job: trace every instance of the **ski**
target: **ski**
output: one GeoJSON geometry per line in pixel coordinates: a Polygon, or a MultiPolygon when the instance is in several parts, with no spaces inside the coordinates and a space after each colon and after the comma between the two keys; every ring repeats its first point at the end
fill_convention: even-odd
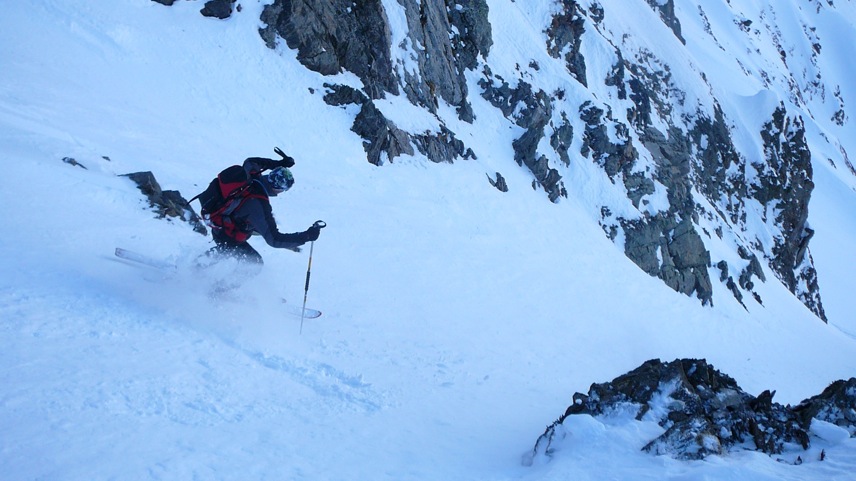
{"type": "Polygon", "coordinates": [[[287,313],[295,316],[299,316],[303,315],[306,319],[314,319],[320,317],[322,314],[322,312],[318,310],[309,308],[301,309],[301,306],[290,305],[286,304],[286,300],[283,298],[283,306],[287,313]]]}
{"type": "MultiPolygon", "coordinates": [[[[175,264],[161,259],[157,259],[137,252],[122,248],[117,247],[115,250],[115,256],[120,259],[135,265],[149,267],[163,272],[172,273],[178,268],[175,264]]],[[[308,308],[303,309],[298,306],[287,304],[286,300],[282,298],[282,306],[287,314],[298,316],[302,316],[307,319],[313,319],[318,318],[323,314],[319,310],[308,308]]]]}
{"type": "Polygon", "coordinates": [[[174,271],[177,267],[176,265],[167,261],[153,258],[140,253],[117,247],[115,250],[115,256],[126,261],[140,265],[146,266],[164,271],[174,271]]]}

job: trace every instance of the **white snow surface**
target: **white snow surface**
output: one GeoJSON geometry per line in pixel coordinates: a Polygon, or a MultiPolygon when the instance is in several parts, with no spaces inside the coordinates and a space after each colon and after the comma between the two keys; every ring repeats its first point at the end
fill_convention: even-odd
{"type": "MultiPolygon", "coordinates": [[[[815,423],[812,448],[771,456],[743,450],[690,463],[639,451],[663,430],[653,421],[572,416],[554,455],[526,467],[522,461],[545,426],[562,414],[576,392],[624,373],[649,359],[705,358],[752,394],[774,388],[777,402],[793,404],[818,393],[832,381],[856,375],[856,301],[852,297],[856,200],[852,179],[818,160],[811,221],[817,232],[812,248],[830,321],[824,325],[773,279],[756,287],[765,304],[746,309],[723,295],[712,309],[673,291],[632,264],[588,214],[599,188],[569,184],[570,198],[556,206],[528,187],[532,175],[514,166],[510,142],[520,131],[471,94],[480,124],[454,127],[480,159],[435,165],[420,156],[400,158],[379,168],[367,163],[360,139],[350,129],[355,111],[323,103],[325,78],[302,67],[289,49],[267,50],[257,32],[263,1],[243,1],[242,10],[224,22],[199,16],[202,2],[179,2],[168,8],[148,0],[9,0],[0,15],[0,157],[5,175],[0,200],[7,209],[0,244],[0,478],[7,480],[462,480],[561,479],[856,480],[856,441],[829,424],[815,423]],[[205,294],[210,279],[195,277],[187,266],[212,244],[183,222],[157,220],[135,185],[121,174],[151,169],[165,189],[178,189],[189,199],[221,169],[251,156],[271,156],[276,144],[297,158],[295,188],[272,202],[282,231],[294,233],[323,218],[328,224],[314,248],[308,303],[325,314],[304,324],[281,310],[279,299],[302,303],[309,254],[270,249],[257,238],[250,242],[265,256],[264,271],[240,290],[237,302],[211,302],[205,294]],[[171,279],[120,262],[111,255],[117,245],[179,263],[179,274],[171,279]],[[501,164],[512,191],[502,195],[485,181],[501,164]],[[71,156],[88,169],[60,162],[71,156]]],[[[542,36],[537,23],[554,7],[509,1],[490,1],[496,47],[492,65],[528,64],[510,39],[542,36]]],[[[634,25],[646,2],[603,1],[615,29],[634,25]]],[[[824,36],[853,38],[853,23],[826,16],[824,36]]],[[[716,89],[733,85],[731,111],[754,92],[748,83],[722,81],[716,89]]],[[[675,43],[670,31],[656,23],[646,42],[653,46],[675,43]]],[[[730,66],[738,57],[711,48],[694,54],[730,66]]],[[[403,110],[398,115],[423,129],[433,122],[403,110]]],[[[398,100],[383,104],[393,119],[398,100]]],[[[849,2],[836,2],[845,13],[854,12],[849,2]]],[[[853,102],[852,81],[841,88],[853,102]]],[[[682,17],[687,37],[695,29],[682,17]]]]}

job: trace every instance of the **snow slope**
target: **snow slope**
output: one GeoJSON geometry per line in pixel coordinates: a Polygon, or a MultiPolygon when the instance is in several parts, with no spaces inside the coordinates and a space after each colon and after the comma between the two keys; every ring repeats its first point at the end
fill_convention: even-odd
{"type": "MultiPolygon", "coordinates": [[[[586,197],[575,196],[556,206],[527,188],[500,195],[483,176],[514,161],[508,138],[517,132],[485,103],[473,103],[480,122],[467,140],[489,154],[465,163],[434,165],[416,156],[377,168],[366,162],[360,139],[349,130],[355,112],[322,103],[324,78],[301,67],[287,48],[275,56],[257,36],[261,2],[242,2],[242,12],[223,22],[200,17],[200,2],[178,2],[169,9],[150,1],[15,0],[5,3],[0,26],[0,161],[10,175],[0,190],[0,200],[7,208],[6,235],[1,236],[0,317],[0,471],[7,480],[150,479],[669,479],[854,479],[856,441],[823,429],[807,462],[797,467],[749,451],[701,462],[679,462],[638,451],[661,428],[629,420],[577,419],[556,461],[525,468],[520,461],[545,426],[563,412],[573,393],[626,372],[649,358],[704,357],[753,394],[775,388],[778,402],[795,403],[856,372],[856,343],[850,295],[853,256],[844,249],[856,236],[854,192],[829,173],[817,170],[817,244],[811,247],[832,297],[829,326],[819,321],[776,282],[758,286],[766,307],[748,312],[735,302],[705,308],[643,273],[610,242],[586,212],[586,197]],[[330,224],[315,245],[309,303],[326,313],[298,333],[299,319],[283,314],[278,298],[301,302],[308,254],[276,251],[254,240],[266,262],[264,272],[242,289],[243,302],[209,302],[205,283],[184,268],[171,280],[113,259],[112,248],[122,246],[188,264],[211,244],[184,224],[155,219],[133,183],[118,174],[152,169],[163,186],[192,197],[219,169],[253,155],[271,156],[276,144],[297,158],[295,189],[272,202],[283,231],[303,230],[319,218],[330,224]],[[73,156],[86,170],[59,161],[73,156]],[[820,448],[827,450],[828,461],[815,462],[820,448]]],[[[527,185],[532,179],[522,170],[505,170],[509,184],[527,185]]],[[[511,25],[494,25],[495,35],[506,35],[511,25]]],[[[494,2],[497,13],[512,3],[494,2]]]]}

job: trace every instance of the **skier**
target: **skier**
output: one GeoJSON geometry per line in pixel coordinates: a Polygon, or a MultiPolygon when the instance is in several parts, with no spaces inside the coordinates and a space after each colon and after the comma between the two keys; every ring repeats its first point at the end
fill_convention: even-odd
{"type": "Polygon", "coordinates": [[[317,223],[303,232],[289,233],[279,232],[269,199],[290,189],[294,183],[294,179],[289,168],[294,165],[294,159],[284,154],[282,161],[256,157],[247,158],[242,165],[249,178],[249,184],[233,201],[233,209],[226,215],[222,214],[210,217],[213,238],[216,245],[205,254],[210,262],[200,262],[200,267],[207,267],[224,258],[231,258],[238,261],[238,265],[228,280],[221,280],[215,284],[212,295],[217,296],[238,287],[244,280],[259,273],[263,264],[262,256],[246,241],[255,233],[260,234],[271,247],[288,249],[300,252],[299,246],[318,239],[322,225],[317,223]],[[267,174],[261,173],[270,170],[267,174]]]}

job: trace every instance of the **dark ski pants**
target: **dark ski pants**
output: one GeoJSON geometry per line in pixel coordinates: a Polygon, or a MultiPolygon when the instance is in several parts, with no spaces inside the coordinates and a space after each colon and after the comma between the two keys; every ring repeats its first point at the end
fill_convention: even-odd
{"type": "Polygon", "coordinates": [[[216,296],[238,288],[247,280],[258,275],[262,268],[264,262],[260,254],[247,242],[235,242],[214,230],[215,245],[199,258],[198,262],[200,269],[211,270],[217,278],[213,285],[212,294],[216,296]],[[222,264],[231,265],[231,267],[222,266],[226,271],[218,271],[222,264]],[[232,262],[220,262],[232,259],[232,262]]]}
{"type": "Polygon", "coordinates": [[[217,256],[234,258],[242,262],[252,263],[262,265],[263,261],[261,256],[249,243],[245,242],[239,243],[227,238],[218,239],[215,235],[215,246],[209,250],[209,253],[217,256]]]}

